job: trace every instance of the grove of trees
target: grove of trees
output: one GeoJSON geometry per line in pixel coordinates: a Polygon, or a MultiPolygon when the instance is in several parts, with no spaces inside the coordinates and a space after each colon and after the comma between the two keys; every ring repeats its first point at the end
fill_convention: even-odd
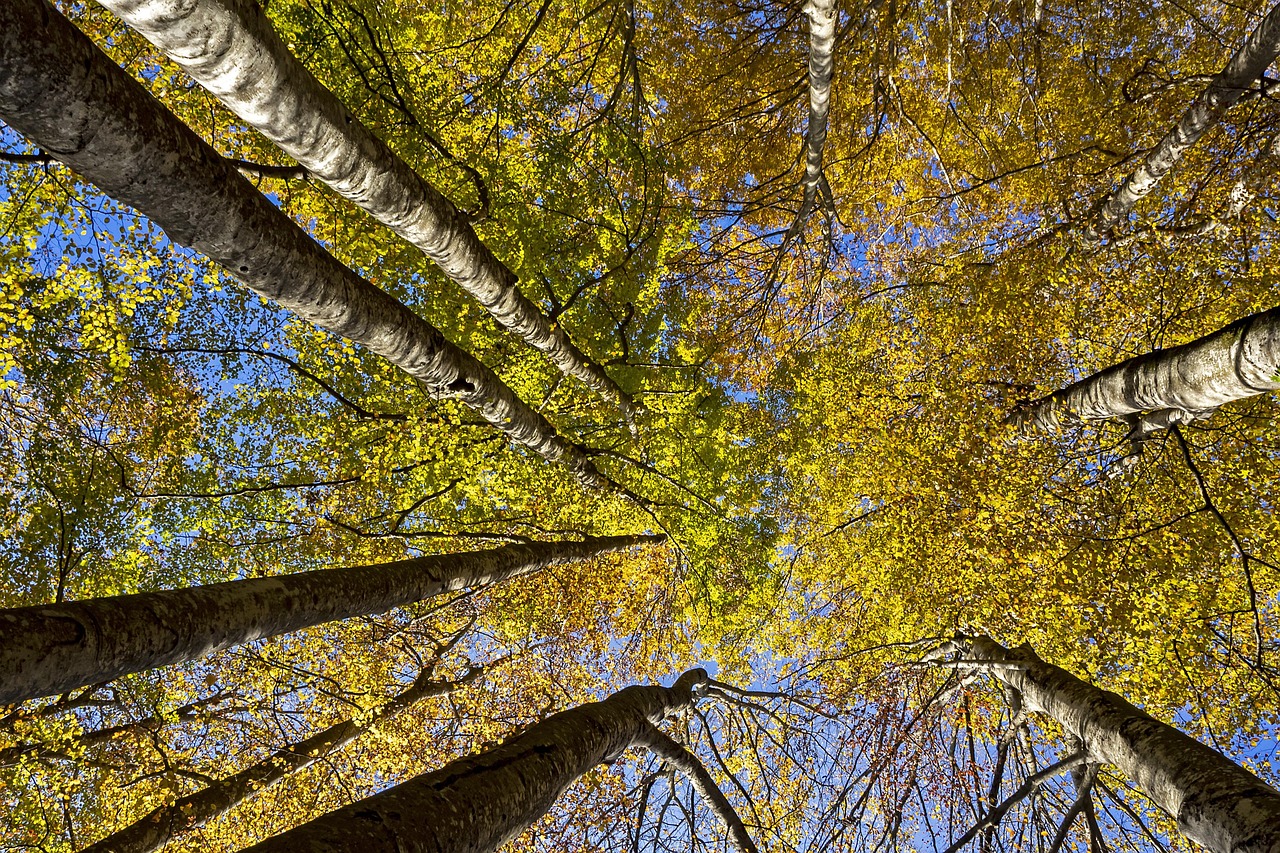
{"type": "Polygon", "coordinates": [[[1280,853],[1280,443],[1274,438],[1280,376],[1280,67],[1280,5],[1116,0],[832,0],[421,2],[414,0],[0,0],[0,849],[18,851],[707,851],[1280,853]]]}

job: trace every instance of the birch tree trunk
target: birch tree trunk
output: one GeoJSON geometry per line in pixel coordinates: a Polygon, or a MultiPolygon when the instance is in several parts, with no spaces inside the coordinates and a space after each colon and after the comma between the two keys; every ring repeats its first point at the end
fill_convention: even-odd
{"type": "Polygon", "coordinates": [[[370,348],[428,386],[436,395],[459,398],[514,440],[549,460],[565,462],[584,483],[597,487],[606,483],[581,449],[562,438],[542,416],[523,403],[490,369],[446,340],[435,327],[337,261],[252,186],[238,171],[145,91],[44,0],[6,0],[0,4],[0,118],[112,196],[130,205],[159,224],[174,242],[198,249],[256,292],[321,327],[370,348]]]}
{"type": "Polygon", "coordinates": [[[447,276],[473,295],[501,324],[547,355],[565,374],[577,378],[622,409],[631,422],[633,401],[516,287],[516,276],[481,242],[465,216],[368,129],[294,57],[271,26],[261,6],[252,0],[107,0],[103,4],[158,47],[239,116],[305,167],[311,174],[360,207],[431,258],[447,276]]]}
{"type": "Polygon", "coordinates": [[[1142,163],[1105,202],[1087,236],[1094,240],[1102,239],[1130,214],[1135,204],[1151,192],[1163,177],[1181,158],[1261,76],[1280,53],[1280,4],[1271,9],[1224,68],[1196,98],[1179,121],[1151,151],[1142,163]]]}
{"type": "Polygon", "coordinates": [[[475,853],[492,850],[512,839],[543,814],[569,785],[594,766],[611,760],[645,738],[650,725],[691,704],[694,689],[708,680],[706,671],[697,668],[684,673],[671,687],[630,686],[599,702],[586,704],[552,716],[490,751],[458,760],[251,847],[246,853],[475,853]]]}
{"type": "Polygon", "coordinates": [[[514,545],[492,550],[416,558],[377,565],[350,567],[220,583],[200,587],[0,610],[0,704],[13,703],[144,670],[198,658],[235,645],[357,615],[374,614],[456,590],[492,584],[551,566],[663,540],[664,536],[619,536],[582,541],[514,545]]]}
{"type": "Polygon", "coordinates": [[[84,849],[83,853],[152,853],[179,836],[225,813],[257,792],[337,751],[381,720],[393,715],[428,697],[447,693],[475,680],[483,673],[483,667],[472,667],[458,682],[432,682],[430,669],[425,669],[411,685],[396,696],[359,719],[350,718],[334,724],[301,741],[281,748],[267,758],[213,784],[152,811],[139,820],[84,849]]]}
{"type": "Polygon", "coordinates": [[[1009,419],[1025,434],[1035,428],[1051,431],[1058,427],[1062,416],[1083,420],[1129,419],[1134,439],[1140,441],[1155,431],[1180,422],[1205,418],[1224,403],[1280,389],[1280,307],[1244,318],[1207,336],[1173,348],[1146,353],[1110,367],[1059,390],[1014,413],[1009,419]]]}
{"type": "Polygon", "coordinates": [[[1101,690],[1040,659],[1027,645],[1008,650],[986,637],[960,639],[957,643],[972,660],[1014,664],[990,669],[991,675],[1021,693],[1027,708],[1049,714],[1069,734],[1079,738],[1092,759],[1115,766],[1146,795],[1176,818],[1180,830],[1190,839],[1217,853],[1275,853],[1280,850],[1280,793],[1216,751],[1138,709],[1114,693],[1101,690]]]}

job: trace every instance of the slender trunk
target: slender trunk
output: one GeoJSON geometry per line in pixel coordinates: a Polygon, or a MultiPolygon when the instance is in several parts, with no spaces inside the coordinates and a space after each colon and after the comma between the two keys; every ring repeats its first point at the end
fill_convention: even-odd
{"type": "Polygon", "coordinates": [[[1093,759],[1117,767],[1140,791],[1176,818],[1180,830],[1190,839],[1217,853],[1276,853],[1280,848],[1280,793],[1226,757],[1128,703],[1118,695],[1090,685],[1063,670],[1040,659],[1027,645],[1008,650],[985,636],[957,642],[973,660],[1012,663],[1012,667],[991,668],[991,675],[1020,692],[1028,708],[1049,714],[1069,734],[1079,738],[1093,759]]]}
{"type": "Polygon", "coordinates": [[[794,242],[799,238],[821,195],[825,209],[825,235],[827,243],[824,253],[829,250],[834,239],[834,203],[823,169],[824,148],[828,133],[831,90],[834,67],[834,46],[838,16],[834,0],[810,0],[803,8],[809,20],[810,40],[808,64],[809,106],[804,145],[805,174],[802,180],[802,198],[799,210],[783,237],[764,283],[764,300],[772,299],[786,254],[794,242]]]}
{"type": "Polygon", "coordinates": [[[549,460],[566,463],[586,483],[597,486],[605,483],[581,449],[563,439],[543,417],[522,402],[491,370],[447,341],[439,331],[408,308],[338,262],[259,192],[231,165],[145,91],[44,0],[6,0],[0,4],[0,118],[105,191],[157,222],[174,242],[195,248],[228,270],[251,289],[321,327],[368,347],[427,385],[438,395],[460,398],[514,440],[549,460]]]}
{"type": "Polygon", "coordinates": [[[1088,234],[1094,240],[1103,238],[1128,216],[1135,204],[1151,192],[1163,177],[1181,158],[1260,77],[1280,53],[1280,4],[1272,8],[1225,67],[1195,99],[1180,120],[1150,152],[1143,162],[1105,202],[1088,234]]]}
{"type": "Polygon", "coordinates": [[[810,0],[804,8],[810,23],[810,43],[808,65],[809,89],[809,108],[805,142],[805,174],[803,182],[804,194],[802,216],[807,217],[808,211],[812,209],[824,179],[823,164],[823,153],[828,132],[831,89],[834,67],[834,48],[837,18],[834,0],[810,0]]]}
{"type": "Polygon", "coordinates": [[[473,295],[501,324],[547,355],[562,370],[622,407],[631,420],[632,400],[516,287],[516,276],[482,243],[465,216],[366,127],[289,52],[258,3],[247,0],[107,0],[102,4],[146,37],[238,115],[305,167],[308,172],[360,207],[431,258],[447,276],[473,295]]]}
{"type": "Polygon", "coordinates": [[[225,813],[257,792],[339,750],[379,721],[397,713],[428,697],[447,693],[478,679],[483,672],[483,667],[472,667],[458,682],[434,682],[430,670],[424,670],[410,686],[392,699],[357,719],[347,719],[326,728],[301,741],[279,749],[269,757],[207,787],[155,809],[139,820],[85,849],[82,853],[151,853],[177,837],[225,813]]]}
{"type": "Polygon", "coordinates": [[[1280,389],[1280,307],[1241,319],[1209,335],[1182,345],[1134,357],[1072,384],[1017,411],[1009,418],[1024,433],[1036,428],[1052,431],[1058,427],[1061,416],[1084,420],[1129,419],[1133,424],[1133,436],[1140,441],[1152,432],[1183,421],[1204,418],[1225,403],[1280,389]]]}
{"type": "Polygon", "coordinates": [[[84,732],[73,739],[74,749],[57,748],[45,743],[33,742],[23,743],[0,749],[0,767],[12,766],[21,762],[24,757],[70,760],[69,752],[78,752],[110,742],[128,734],[147,734],[159,731],[167,726],[188,721],[196,717],[201,710],[231,699],[235,696],[221,691],[211,696],[185,704],[163,714],[157,713],[136,721],[84,732]]]}
{"type": "Polygon", "coordinates": [[[454,761],[439,770],[423,774],[386,791],[326,815],[252,847],[246,853],[475,853],[492,850],[513,838],[545,813],[569,785],[594,766],[612,760],[645,738],[650,725],[691,704],[694,688],[706,682],[707,672],[697,668],[684,673],[671,687],[630,686],[599,702],[586,704],[554,715],[487,752],[454,761]]]}
{"type": "Polygon", "coordinates": [[[759,853],[743,822],[728,799],[716,784],[713,778],[699,759],[680,744],[655,727],[650,726],[642,737],[637,741],[663,760],[667,765],[680,771],[725,826],[726,833],[739,853],[759,853]]]}
{"type": "Polygon", "coordinates": [[[350,567],[219,583],[186,589],[99,598],[76,602],[0,610],[0,705],[55,694],[86,684],[201,657],[234,645],[354,616],[377,613],[452,591],[491,584],[547,567],[663,540],[662,536],[621,536],[574,542],[536,543],[468,553],[423,557],[370,566],[350,567]]]}

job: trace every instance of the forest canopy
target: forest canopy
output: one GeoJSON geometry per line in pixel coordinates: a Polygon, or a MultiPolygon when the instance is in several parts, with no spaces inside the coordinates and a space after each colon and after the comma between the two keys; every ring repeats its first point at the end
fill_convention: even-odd
{"type": "MultiPolygon", "coordinates": [[[[0,20],[0,689],[0,846],[43,851],[382,849],[306,847],[310,826],[380,814],[414,785],[471,803],[464,831],[513,821],[451,849],[705,851],[1280,850],[1276,757],[1280,688],[1280,446],[1273,437],[1280,385],[1277,219],[1280,214],[1280,9],[1256,3],[1005,0],[782,2],[256,0],[4,0],[0,20]],[[1202,811],[1259,802],[1254,835],[1197,816],[1217,780],[1202,811]],[[1086,704],[1151,735],[1122,750],[1086,704]]],[[[437,848],[388,828],[395,852],[437,848]]]]}

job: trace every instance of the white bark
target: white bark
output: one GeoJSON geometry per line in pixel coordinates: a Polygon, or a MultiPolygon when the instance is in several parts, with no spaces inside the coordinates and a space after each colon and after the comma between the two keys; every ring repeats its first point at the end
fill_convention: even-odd
{"type": "Polygon", "coordinates": [[[475,297],[501,324],[547,355],[566,374],[576,378],[622,408],[630,422],[633,408],[630,398],[517,288],[516,277],[479,239],[465,215],[362,124],[289,51],[270,24],[261,6],[252,0],[103,0],[102,4],[151,41],[233,111],[305,167],[313,175],[425,253],[454,281],[475,297]]]}
{"type": "Polygon", "coordinates": [[[542,416],[523,403],[490,369],[446,340],[440,332],[409,309],[338,262],[252,186],[236,169],[162,106],[48,4],[39,0],[6,0],[0,4],[0,118],[113,197],[128,203],[161,226],[175,243],[194,247],[222,266],[251,289],[321,327],[368,347],[441,395],[459,398],[512,438],[549,460],[565,462],[582,481],[597,487],[606,483],[581,448],[564,440],[542,416]]]}
{"type": "Polygon", "coordinates": [[[961,639],[956,643],[973,659],[1017,665],[991,669],[992,676],[1019,692],[1028,708],[1048,714],[1069,734],[1078,737],[1093,760],[1113,765],[1150,798],[1176,818],[1180,830],[1192,840],[1217,853],[1277,853],[1280,849],[1280,793],[1218,752],[1141,711],[1116,694],[1095,687],[1040,659],[1027,645],[1008,650],[986,637],[961,639]]]}
{"type": "Polygon", "coordinates": [[[492,750],[458,760],[253,846],[246,853],[488,853],[512,839],[547,811],[568,786],[595,765],[610,761],[643,739],[651,725],[692,704],[694,689],[706,682],[708,673],[698,668],[684,673],[672,687],[629,686],[600,702],[586,704],[551,716],[492,750]]]}
{"type": "Polygon", "coordinates": [[[1181,119],[1151,151],[1142,163],[1106,201],[1089,231],[1089,236],[1096,240],[1104,237],[1129,215],[1136,203],[1150,193],[1164,176],[1181,158],[1260,77],[1280,53],[1280,4],[1271,9],[1224,68],[1196,98],[1181,119]]]}
{"type": "Polygon", "coordinates": [[[823,153],[828,132],[831,89],[834,67],[834,50],[837,16],[834,0],[810,0],[804,8],[810,23],[810,44],[808,64],[809,88],[809,109],[805,143],[804,203],[802,216],[806,216],[814,204],[824,178],[823,165],[823,153]]]}
{"type": "Polygon", "coordinates": [[[416,558],[377,565],[350,567],[220,583],[186,589],[126,595],[0,610],[0,705],[53,694],[152,668],[195,659],[251,640],[273,636],[332,621],[381,612],[453,591],[489,585],[555,565],[662,540],[662,536],[621,537],[571,542],[554,542],[507,546],[492,550],[416,558]]]}
{"type": "Polygon", "coordinates": [[[1216,408],[1229,402],[1280,389],[1280,307],[1246,317],[1207,336],[1173,348],[1146,353],[1110,367],[1044,397],[1010,416],[1023,433],[1035,428],[1051,431],[1057,429],[1062,418],[1097,421],[1118,418],[1130,420],[1135,440],[1180,422],[1209,417],[1216,408]]]}

